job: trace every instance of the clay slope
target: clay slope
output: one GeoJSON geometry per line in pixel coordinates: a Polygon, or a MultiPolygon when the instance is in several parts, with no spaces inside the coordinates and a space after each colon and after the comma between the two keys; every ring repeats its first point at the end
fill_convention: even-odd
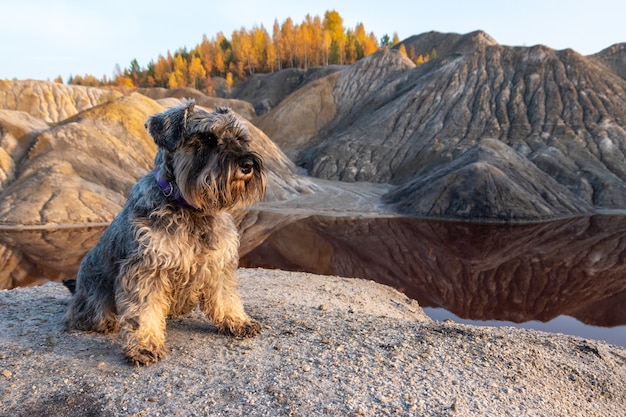
{"type": "Polygon", "coordinates": [[[138,94],[133,94],[85,111],[53,127],[38,134],[27,154],[18,167],[16,177],[4,190],[0,204],[0,222],[12,224],[54,224],[100,222],[110,221],[120,209],[132,184],[150,168],[155,152],[155,146],[142,125],[148,116],[164,109],[154,101],[138,94]]]}
{"type": "Polygon", "coordinates": [[[593,210],[589,204],[553,179],[521,155],[502,142],[494,139],[484,139],[452,161],[431,169],[426,173],[416,176],[385,196],[385,200],[400,212],[419,216],[469,220],[526,221],[549,219],[557,217],[569,217],[582,214],[590,214],[593,210]]]}
{"type": "MultiPolygon", "coordinates": [[[[546,47],[509,47],[497,45],[481,31],[448,39],[450,53],[416,67],[410,62],[403,66],[392,51],[381,51],[340,72],[332,86],[332,99],[336,109],[314,136],[297,139],[294,147],[285,146],[311,175],[333,180],[404,183],[458,157],[484,138],[498,139],[529,160],[574,194],[597,208],[626,208],[626,130],[626,81],[597,59],[582,56],[572,50],[556,51],[546,47]]],[[[265,121],[281,126],[303,124],[315,116],[303,112],[287,98],[258,124],[266,131],[265,121]]],[[[320,96],[321,89],[308,84],[296,93],[302,95],[320,96]]],[[[290,141],[279,133],[272,136],[279,143],[290,141]]]]}
{"type": "Polygon", "coordinates": [[[181,99],[194,99],[197,105],[203,106],[212,110],[215,106],[222,106],[229,107],[247,119],[251,119],[255,117],[254,108],[250,103],[242,100],[228,99],[209,96],[193,88],[178,88],[174,89],[156,88],[138,88],[134,91],[156,100],[161,100],[170,98],[181,99]]]}
{"type": "Polygon", "coordinates": [[[598,53],[591,56],[591,58],[598,59],[605,63],[605,64],[623,78],[626,79],[626,43],[617,43],[603,50],[598,53]]]}
{"type": "Polygon", "coordinates": [[[89,108],[112,100],[122,95],[118,92],[90,87],[86,87],[31,80],[18,80],[14,81],[0,80],[0,109],[23,111],[34,117],[49,123],[56,123],[89,108]]]}
{"type": "Polygon", "coordinates": [[[286,98],[272,111],[256,120],[255,124],[264,131],[289,155],[297,159],[299,154],[330,134],[350,115],[358,111],[366,102],[369,97],[380,91],[389,91],[389,80],[394,79],[415,66],[410,60],[393,50],[382,50],[327,76],[309,83],[299,89],[286,98]]]}
{"type": "Polygon", "coordinates": [[[0,110],[0,192],[2,191],[6,183],[12,181],[15,177],[17,165],[25,155],[36,137],[36,132],[47,129],[48,125],[44,122],[31,116],[26,113],[18,111],[4,110],[0,110]]]}
{"type": "Polygon", "coordinates": [[[316,80],[339,70],[344,67],[336,65],[321,67],[311,67],[305,70],[298,68],[290,68],[267,74],[254,74],[235,87],[230,95],[231,97],[253,103],[256,115],[262,115],[268,112],[287,96],[299,88],[312,81],[316,80]]]}
{"type": "MultiPolygon", "coordinates": [[[[0,182],[2,194],[0,201],[0,223],[11,225],[52,225],[108,222],[118,213],[125,201],[130,187],[153,167],[156,146],[145,130],[144,123],[150,115],[165,110],[159,103],[141,94],[133,93],[102,105],[90,108],[49,128],[47,124],[22,112],[2,110],[0,114],[0,182]]],[[[296,167],[275,144],[259,129],[248,123],[253,139],[254,150],[263,156],[267,169],[267,200],[272,201],[285,199],[319,190],[313,182],[296,174],[296,167]]],[[[180,104],[179,100],[173,99],[172,104],[180,104]]]]}

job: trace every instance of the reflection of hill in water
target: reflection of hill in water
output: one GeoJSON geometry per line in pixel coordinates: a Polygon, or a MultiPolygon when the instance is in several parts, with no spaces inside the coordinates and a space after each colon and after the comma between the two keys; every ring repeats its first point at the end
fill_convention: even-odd
{"type": "MultiPolygon", "coordinates": [[[[255,266],[366,278],[401,289],[409,296],[418,300],[423,307],[441,307],[461,317],[477,320],[504,320],[518,322],[533,320],[547,321],[560,315],[570,315],[588,324],[610,326],[626,324],[626,262],[626,216],[599,216],[530,225],[506,225],[448,222],[396,217],[323,216],[271,210],[250,212],[248,217],[255,227],[244,228],[242,239],[242,266],[255,266]]],[[[34,231],[0,232],[0,284],[4,288],[20,285],[30,285],[73,276],[82,257],[101,235],[102,227],[34,231]]]]}
{"type": "Polygon", "coordinates": [[[442,307],[461,317],[479,320],[493,319],[520,322],[531,320],[546,321],[564,313],[591,324],[612,326],[626,323],[626,309],[620,306],[626,298],[626,264],[622,261],[626,253],[626,218],[614,216],[585,217],[566,221],[526,225],[475,224],[401,218],[335,218],[312,216],[292,222],[272,232],[263,243],[243,257],[242,263],[247,266],[257,266],[368,278],[400,289],[424,306],[442,307]]]}
{"type": "Polygon", "coordinates": [[[79,263],[90,248],[94,247],[105,227],[96,227],[88,228],[82,227],[80,228],[0,231],[0,288],[12,288],[17,286],[38,285],[50,280],[58,280],[74,276],[77,272],[79,263]]]}

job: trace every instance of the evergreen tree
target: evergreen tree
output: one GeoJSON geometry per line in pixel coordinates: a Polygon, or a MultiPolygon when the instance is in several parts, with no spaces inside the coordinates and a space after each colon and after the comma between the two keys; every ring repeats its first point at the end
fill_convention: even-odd
{"type": "Polygon", "coordinates": [[[391,46],[391,39],[388,34],[385,34],[381,37],[380,42],[381,47],[387,47],[391,46]]]}

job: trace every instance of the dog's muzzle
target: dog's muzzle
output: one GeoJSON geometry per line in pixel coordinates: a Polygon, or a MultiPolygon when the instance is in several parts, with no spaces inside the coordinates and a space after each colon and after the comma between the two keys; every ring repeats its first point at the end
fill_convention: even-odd
{"type": "Polygon", "coordinates": [[[238,163],[238,167],[235,173],[235,180],[246,180],[252,177],[254,169],[254,161],[250,158],[245,158],[238,163]]]}

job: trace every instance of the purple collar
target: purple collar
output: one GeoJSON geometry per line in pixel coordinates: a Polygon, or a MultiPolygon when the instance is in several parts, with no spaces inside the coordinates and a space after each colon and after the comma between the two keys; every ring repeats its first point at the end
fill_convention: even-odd
{"type": "Polygon", "coordinates": [[[159,187],[162,191],[166,197],[170,197],[181,205],[187,207],[192,208],[196,208],[185,200],[178,188],[173,186],[166,178],[161,175],[161,171],[156,167],[152,172],[156,180],[159,187]]]}

